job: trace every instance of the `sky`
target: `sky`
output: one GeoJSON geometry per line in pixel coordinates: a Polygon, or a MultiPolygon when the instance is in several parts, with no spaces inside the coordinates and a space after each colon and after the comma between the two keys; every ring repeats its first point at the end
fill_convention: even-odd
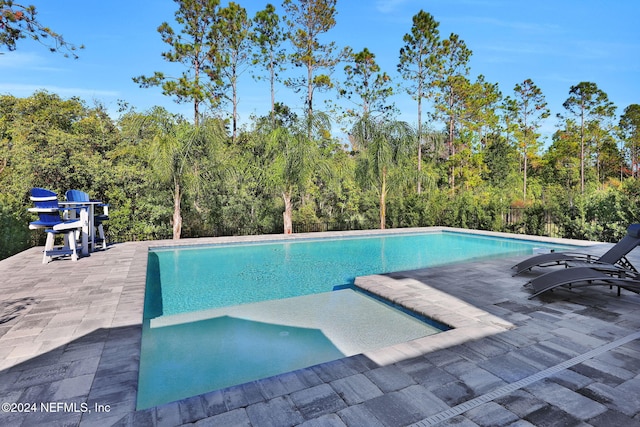
{"type": "MultiPolygon", "coordinates": [[[[475,80],[481,73],[487,82],[496,83],[504,96],[511,95],[516,84],[530,78],[542,90],[552,114],[541,129],[547,141],[557,124],[556,114],[564,112],[563,102],[568,98],[570,87],[584,81],[593,82],[608,95],[620,115],[628,105],[640,102],[640,27],[637,22],[640,11],[640,0],[539,0],[535,1],[503,0],[337,0],[337,24],[325,37],[341,47],[350,46],[356,53],[366,47],[375,54],[378,64],[399,84],[403,83],[396,70],[403,36],[411,30],[412,17],[422,9],[434,16],[443,39],[456,32],[473,53],[470,62],[470,79],[475,80]]],[[[158,105],[191,118],[192,107],[188,104],[178,104],[155,88],[140,88],[131,78],[160,71],[175,75],[180,70],[160,57],[169,47],[160,40],[157,28],[164,20],[173,25],[177,4],[171,0],[115,0],[105,1],[69,0],[58,1],[28,0],[37,7],[39,21],[65,37],[68,42],[85,46],[77,59],[66,58],[33,41],[21,40],[14,52],[0,51],[0,93],[26,98],[37,90],[46,90],[66,98],[78,95],[90,106],[100,102],[115,118],[120,99],[142,112],[158,105]]],[[[239,104],[240,123],[248,123],[251,115],[267,115],[270,107],[269,84],[255,81],[249,69],[241,76],[239,104]]],[[[417,103],[405,92],[398,90],[393,100],[400,111],[400,119],[416,124],[417,103]]],[[[276,93],[277,100],[302,113],[302,95],[281,86],[276,93]]],[[[253,16],[265,7],[269,0],[236,0],[253,16]]],[[[335,99],[335,93],[316,95],[315,109],[324,110],[323,99],[335,99]]],[[[279,14],[283,13],[280,0],[272,0],[279,14]]],[[[340,78],[341,65],[334,76],[340,78]]]]}

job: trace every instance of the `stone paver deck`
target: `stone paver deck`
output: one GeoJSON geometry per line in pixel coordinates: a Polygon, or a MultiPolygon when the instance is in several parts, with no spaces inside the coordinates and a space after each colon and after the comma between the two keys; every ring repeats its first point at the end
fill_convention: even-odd
{"type": "MultiPolygon", "coordinates": [[[[455,327],[446,332],[375,351],[135,412],[147,248],[176,242],[134,242],[115,245],[74,262],[61,259],[42,266],[40,248],[33,248],[0,262],[0,420],[1,426],[63,425],[102,426],[110,425],[153,426],[197,425],[202,426],[432,426],[640,426],[640,295],[597,287],[557,291],[529,301],[530,292],[521,285],[540,271],[513,278],[509,267],[523,257],[475,262],[357,279],[357,285],[455,327]]],[[[182,240],[179,244],[250,240],[254,238],[182,240]]],[[[640,266],[640,249],[628,258],[640,266]]],[[[607,246],[596,246],[585,251],[601,254],[607,246]]]]}

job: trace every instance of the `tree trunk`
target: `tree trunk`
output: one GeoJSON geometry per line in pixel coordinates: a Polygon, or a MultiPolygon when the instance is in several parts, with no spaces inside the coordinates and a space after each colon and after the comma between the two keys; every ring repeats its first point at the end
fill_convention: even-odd
{"type": "Polygon", "coordinates": [[[270,79],[271,101],[271,124],[274,129],[275,127],[275,63],[274,54],[272,50],[270,53],[270,79]]]}
{"type": "Polygon", "coordinates": [[[308,73],[307,80],[307,126],[308,138],[311,139],[312,132],[313,112],[313,65],[309,62],[307,62],[307,69],[308,73]]]}
{"type": "Polygon", "coordinates": [[[527,197],[527,174],[528,160],[526,151],[525,150],[524,158],[524,162],[523,173],[524,171],[523,178],[523,200],[526,201],[527,197]]]}
{"type": "Polygon", "coordinates": [[[386,215],[386,168],[383,168],[382,179],[380,195],[380,229],[385,229],[386,215]]]}
{"type": "Polygon", "coordinates": [[[585,128],[584,130],[585,124],[584,125],[585,108],[583,104],[581,107],[581,122],[580,127],[581,149],[580,159],[581,167],[581,194],[584,195],[585,175],[585,128]]]}
{"type": "MultiPolygon", "coordinates": [[[[455,120],[453,111],[454,103],[454,97],[453,90],[451,87],[449,90],[449,96],[448,105],[450,109],[448,120],[448,150],[449,160],[455,153],[454,136],[455,124],[455,120]]],[[[451,164],[450,169],[450,175],[449,180],[451,192],[455,194],[455,166],[451,164]]]]}
{"type": "Polygon", "coordinates": [[[418,92],[418,165],[417,169],[418,173],[417,190],[417,194],[421,194],[421,180],[422,158],[422,154],[421,150],[422,146],[422,125],[421,121],[422,111],[422,86],[420,81],[418,92]]]}
{"type": "Polygon", "coordinates": [[[232,105],[233,110],[232,115],[233,113],[232,124],[232,142],[235,143],[237,139],[237,132],[238,110],[237,87],[237,72],[234,64],[232,72],[232,101],[233,107],[232,105]]]}
{"type": "MultiPolygon", "coordinates": [[[[198,97],[194,97],[194,106],[193,104],[194,110],[194,125],[197,127],[199,124],[199,107],[200,101],[198,97]]],[[[195,61],[193,65],[195,70],[195,78],[196,86],[200,87],[199,86],[200,63],[199,59],[196,57],[195,61]]]]}
{"type": "Polygon", "coordinates": [[[179,183],[175,183],[174,190],[174,202],[173,225],[173,239],[180,239],[181,235],[182,220],[181,213],[181,192],[179,183]]]}
{"type": "Polygon", "coordinates": [[[291,195],[284,191],[282,195],[285,205],[285,209],[283,213],[284,230],[284,234],[292,234],[292,208],[291,195]]]}
{"type": "MultiPolygon", "coordinates": [[[[449,134],[448,149],[449,159],[455,155],[454,136],[454,119],[452,115],[449,118],[449,128],[448,130],[449,134]]],[[[451,192],[455,194],[455,166],[452,164],[450,167],[450,175],[449,180],[451,192]]]]}

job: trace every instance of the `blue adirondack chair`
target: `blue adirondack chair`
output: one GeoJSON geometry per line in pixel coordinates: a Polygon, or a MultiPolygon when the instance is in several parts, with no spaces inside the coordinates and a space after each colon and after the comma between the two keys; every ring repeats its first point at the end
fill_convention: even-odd
{"type": "Polygon", "coordinates": [[[39,218],[29,224],[29,229],[43,229],[47,234],[43,259],[43,264],[47,264],[55,256],[71,255],[73,261],[78,260],[78,252],[80,249],[76,242],[77,238],[80,234],[83,226],[87,225],[87,216],[81,212],[79,219],[62,219],[61,212],[67,208],[61,208],[58,203],[57,194],[49,190],[41,188],[32,188],[30,194],[30,200],[34,203],[34,207],[27,210],[31,212],[37,213],[39,218]],[[59,234],[64,235],[64,245],[60,247],[55,247],[55,236],[59,234]]]}
{"type": "MultiPolygon", "coordinates": [[[[102,213],[96,214],[94,210],[93,223],[98,232],[98,237],[94,239],[96,243],[101,243],[103,249],[107,249],[107,242],[103,226],[103,222],[109,220],[108,210],[109,204],[99,203],[93,205],[102,208],[102,213]]],[[[87,193],[79,190],[72,189],[67,191],[65,194],[67,201],[80,202],[96,202],[96,200],[92,200],[87,193]]],[[[94,237],[96,233],[92,230],[94,237]]],[[[91,249],[95,251],[95,248],[91,249]]]]}

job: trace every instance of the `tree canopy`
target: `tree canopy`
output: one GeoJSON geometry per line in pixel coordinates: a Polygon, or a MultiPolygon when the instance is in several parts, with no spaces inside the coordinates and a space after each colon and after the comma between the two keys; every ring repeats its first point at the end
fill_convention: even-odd
{"type": "Polygon", "coordinates": [[[617,109],[595,82],[579,82],[567,88],[568,97],[560,121],[547,146],[539,135],[550,113],[544,92],[527,76],[521,76],[509,96],[482,75],[474,75],[470,64],[471,50],[455,32],[442,39],[435,18],[420,10],[400,45],[396,80],[376,60],[374,45],[357,52],[331,41],[330,30],[335,23],[335,1],[285,1],[282,9],[290,21],[286,27],[271,4],[254,17],[244,16],[238,3],[221,9],[218,0],[176,0],[175,23],[163,22],[157,30],[169,48],[162,57],[183,67],[183,73],[172,79],[161,72],[135,78],[143,86],[160,86],[166,95],[194,105],[194,117],[186,118],[158,107],[145,111],[125,107],[113,118],[100,103],[90,106],[77,97],[66,98],[41,90],[26,98],[0,95],[0,191],[1,257],[38,242],[39,235],[28,232],[28,189],[36,185],[61,193],[75,187],[111,204],[108,232],[114,240],[169,238],[336,229],[402,227],[441,225],[603,240],[619,239],[630,222],[639,222],[640,105],[634,104],[617,109]],[[267,115],[250,117],[244,125],[235,127],[233,84],[242,64],[267,80],[262,96],[273,99],[267,115]],[[420,117],[414,124],[400,121],[390,97],[399,83],[414,95],[420,117]],[[312,92],[321,87],[353,102],[352,113],[313,107],[312,92]],[[279,90],[298,87],[306,92],[299,105],[285,105],[278,97],[279,90]],[[347,80],[338,82],[331,73],[341,60],[347,80]],[[346,136],[331,132],[334,128],[347,129],[346,136]]]}

